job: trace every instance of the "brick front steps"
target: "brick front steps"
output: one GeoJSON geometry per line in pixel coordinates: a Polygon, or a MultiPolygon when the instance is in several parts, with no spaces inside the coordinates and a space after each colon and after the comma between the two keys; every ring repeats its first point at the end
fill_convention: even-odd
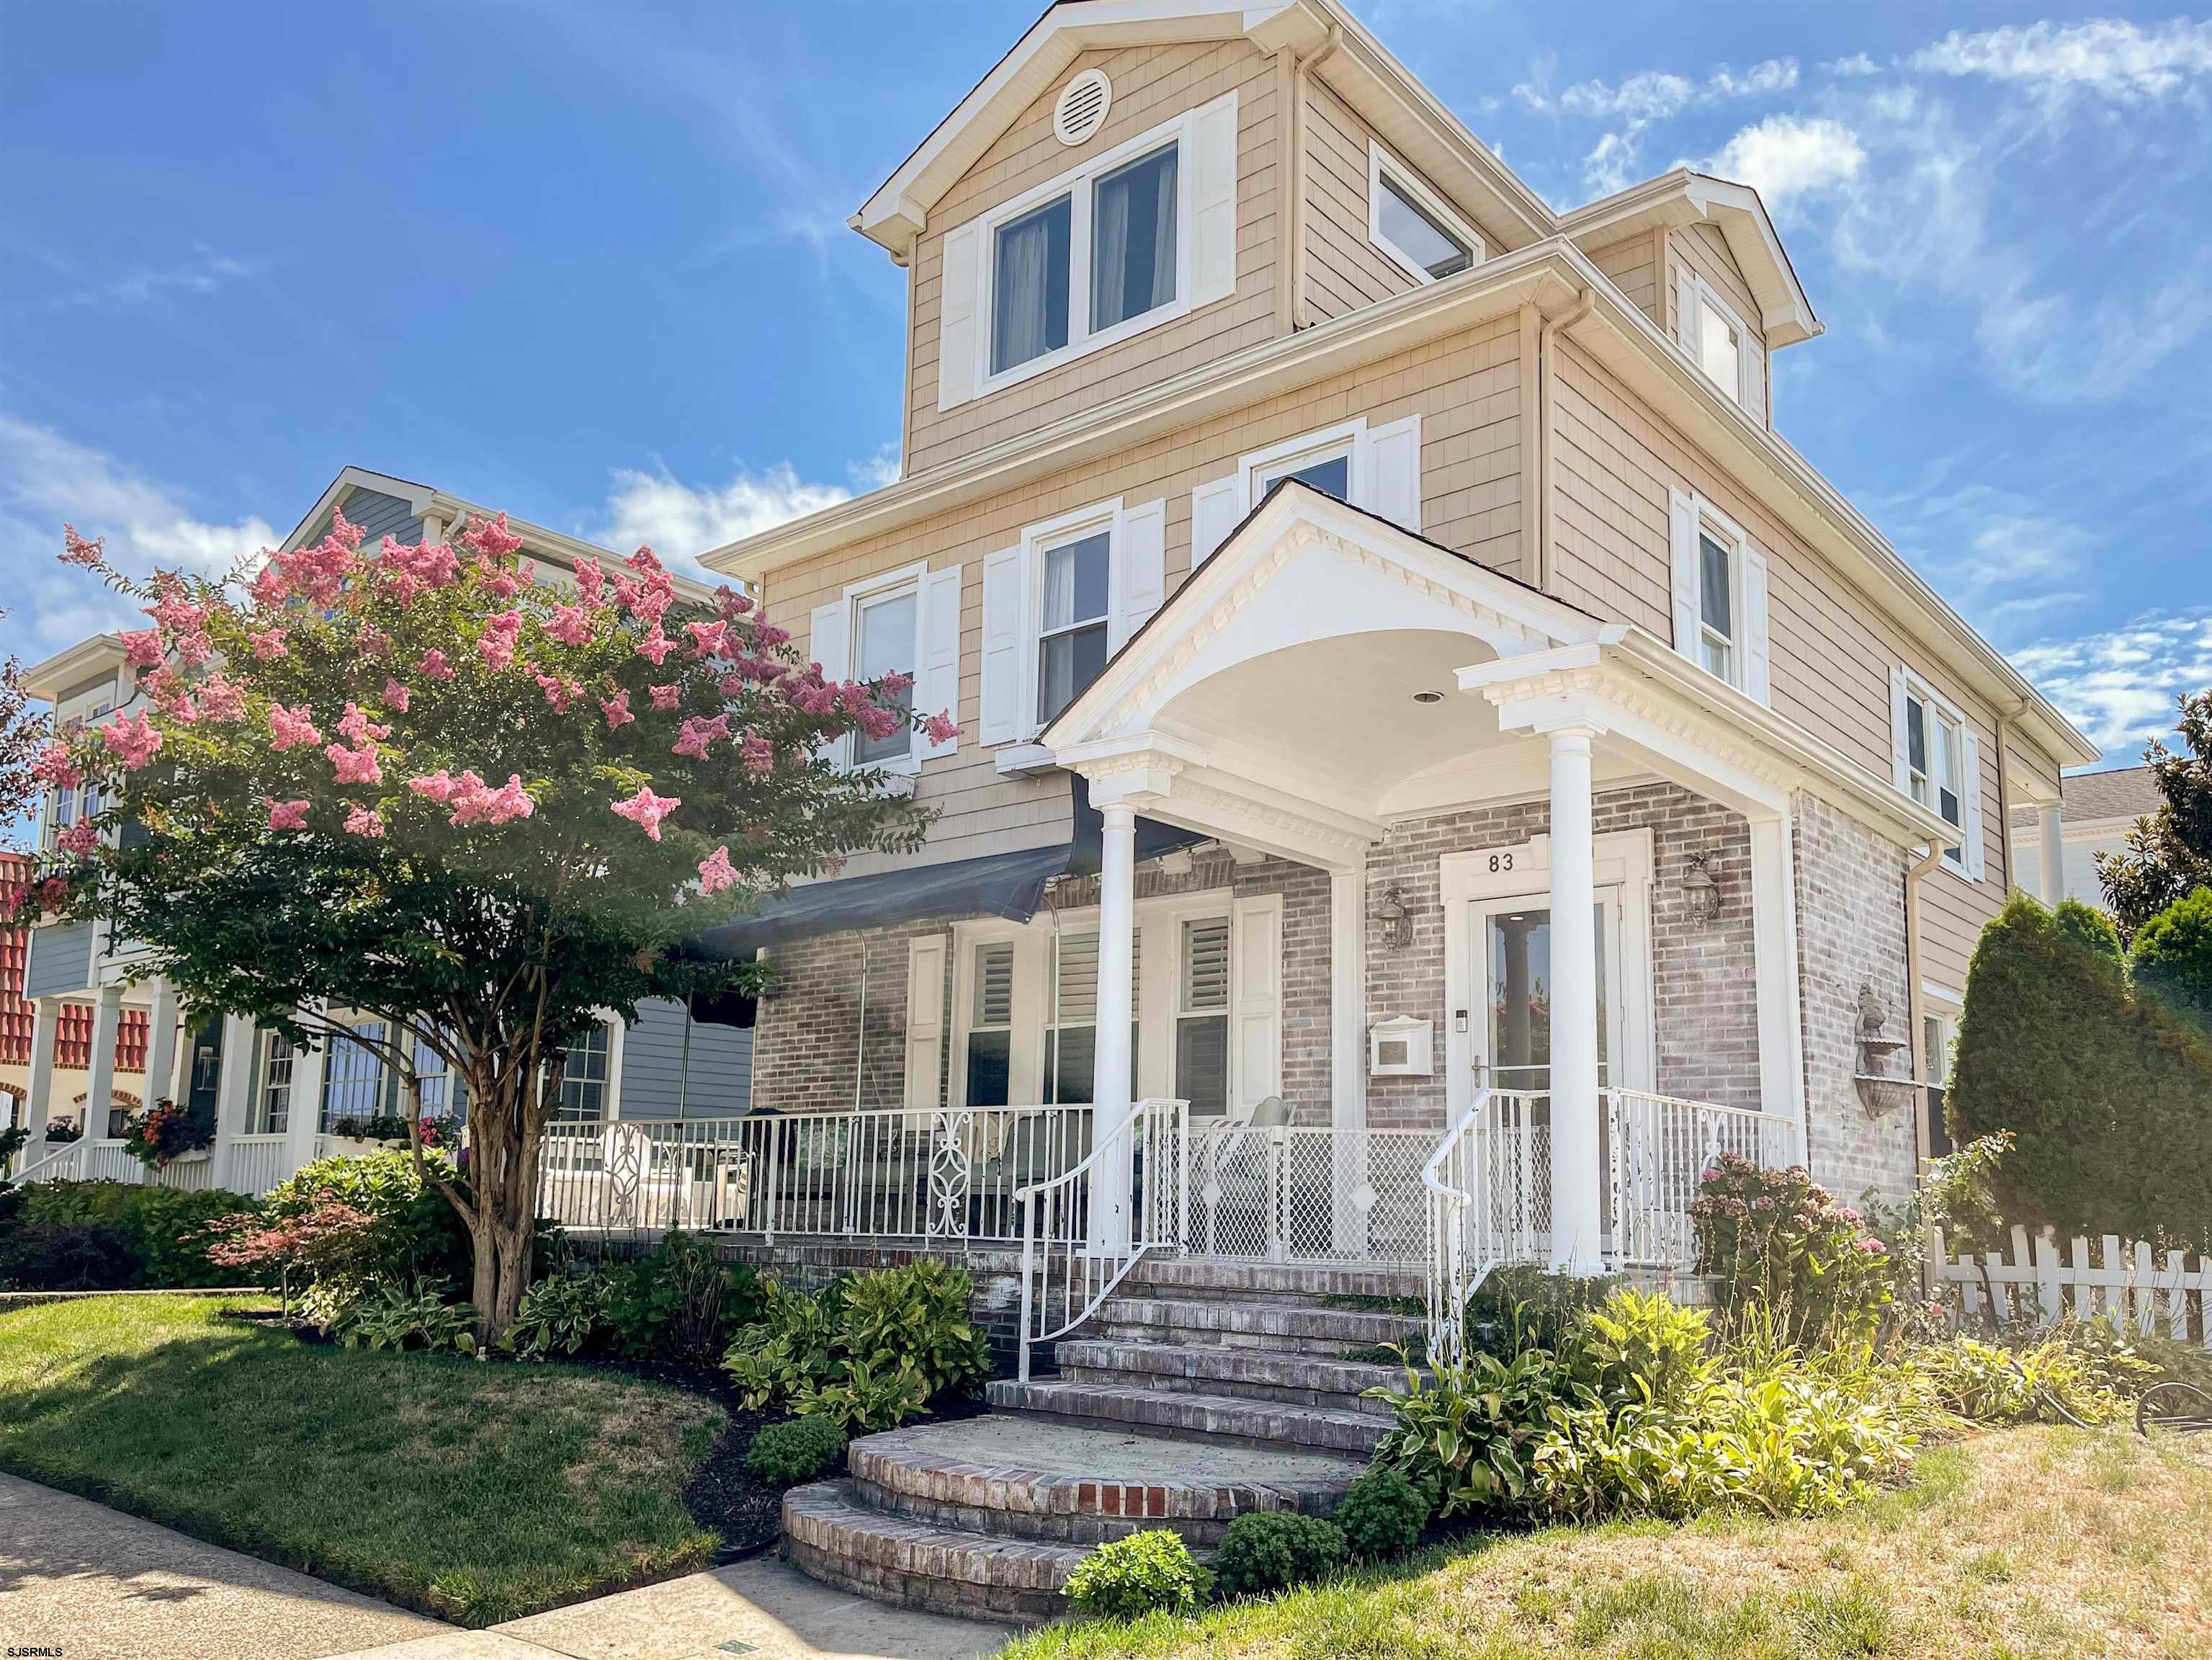
{"type": "Polygon", "coordinates": [[[1087,1326],[1056,1345],[1057,1375],[990,1384],[991,1417],[912,1426],[854,1442],[848,1455],[849,1479],[793,1490],[784,1502],[785,1553],[807,1573],[882,1601],[939,1612],[1030,1622],[1066,1612],[1062,1589],[1072,1569],[1098,1543],[1146,1528],[1170,1528],[1206,1551],[1237,1514],[1273,1509],[1329,1514],[1389,1426],[1388,1408],[1361,1395],[1376,1384],[1403,1386],[1401,1368],[1343,1359],[1346,1351],[1398,1341],[1419,1354],[1419,1320],[1373,1304],[1419,1295],[1419,1277],[1386,1272],[1169,1259],[1143,1263],[1087,1326]],[[1367,1299],[1358,1306],[1331,1307],[1328,1298],[1367,1299]]]}

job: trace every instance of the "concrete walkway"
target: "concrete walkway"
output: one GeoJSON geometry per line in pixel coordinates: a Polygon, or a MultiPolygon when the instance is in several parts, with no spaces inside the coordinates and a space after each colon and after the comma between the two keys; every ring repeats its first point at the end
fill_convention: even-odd
{"type": "Polygon", "coordinates": [[[14,1650],[48,1649],[75,1660],[145,1660],[195,1655],[253,1656],[264,1660],[305,1660],[447,1631],[439,1622],[24,1480],[0,1473],[0,1617],[7,1645],[14,1650]]]}
{"type": "Polygon", "coordinates": [[[49,1649],[76,1660],[158,1660],[222,1653],[270,1660],[715,1660],[755,1655],[761,1660],[982,1660],[1012,1634],[1006,1627],[890,1608],[819,1584],[769,1557],[527,1617],[484,1632],[467,1632],[15,1476],[0,1474],[0,1624],[12,1649],[49,1649]]]}

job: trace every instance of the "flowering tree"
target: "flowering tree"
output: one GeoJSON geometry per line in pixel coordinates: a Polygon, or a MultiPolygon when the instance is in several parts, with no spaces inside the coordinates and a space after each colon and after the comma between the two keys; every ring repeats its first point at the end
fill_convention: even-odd
{"type": "MultiPolygon", "coordinates": [[[[40,786],[31,769],[48,735],[49,722],[33,708],[20,661],[11,655],[0,664],[0,839],[25,826],[27,811],[33,805],[40,786]]],[[[9,613],[0,609],[0,621],[9,613]]]]}
{"type": "Polygon", "coordinates": [[[472,522],[453,544],[368,547],[341,516],[321,543],[246,563],[217,582],[165,572],[134,583],[70,530],[63,556],[144,605],[151,626],[122,636],[145,704],[51,742],[34,764],[42,782],[64,787],[91,775],[115,786],[98,818],[73,825],[28,893],[46,912],[104,920],[152,949],[135,972],[170,978],[191,1006],[246,1014],[305,1043],[331,1036],[326,1007],[349,1007],[386,1025],[358,1038],[400,1078],[418,1161],[422,1140],[418,1061],[432,1055],[467,1085],[472,1144],[465,1175],[421,1167],[469,1226],[480,1341],[504,1331],[527,1284],[541,1129],[558,1097],[565,1051],[611,1009],[629,1018],[642,999],[754,987],[759,965],[702,958],[684,944],[796,875],[832,872],[849,852],[918,845],[927,816],[870,770],[840,771],[824,752],[846,735],[918,727],[941,742],[953,734],[949,715],[910,713],[907,678],[830,683],[738,592],[688,604],[649,549],[607,570],[588,562],[556,586],[539,581],[502,517],[472,522]]]}

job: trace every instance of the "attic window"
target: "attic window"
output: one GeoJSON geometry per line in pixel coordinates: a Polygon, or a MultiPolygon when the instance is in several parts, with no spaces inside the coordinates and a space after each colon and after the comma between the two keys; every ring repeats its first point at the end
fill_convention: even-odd
{"type": "Polygon", "coordinates": [[[1054,105],[1054,131],[1062,145],[1079,147],[1096,133],[1106,118],[1111,98],[1111,82],[1103,72],[1094,69],[1076,76],[1062,89],[1054,105]]]}

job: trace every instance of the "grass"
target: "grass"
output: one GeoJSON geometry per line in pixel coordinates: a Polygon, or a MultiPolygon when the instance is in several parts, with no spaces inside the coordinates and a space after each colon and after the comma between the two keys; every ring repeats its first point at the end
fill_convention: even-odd
{"type": "Polygon", "coordinates": [[[288,1335],[218,1318],[224,1298],[114,1298],[36,1306],[0,1317],[0,1467],[229,1547],[467,1625],[479,1627],[704,1564],[719,1541],[688,1516],[680,1493],[726,1421],[719,1406],[678,1391],[602,1372],[306,1347],[288,1335]]]}
{"type": "Polygon", "coordinates": [[[2022,1428],[1926,1451],[1915,1482],[1841,1517],[1813,1523],[1711,1516],[1682,1528],[1640,1523],[1498,1536],[1274,1598],[1215,1608],[1196,1616],[1051,1627],[1010,1644],[999,1660],[1520,1660],[1571,1655],[1621,1660],[2181,1660],[2212,1651],[2212,1444],[2154,1449],[2128,1432],[2022,1428]]]}

